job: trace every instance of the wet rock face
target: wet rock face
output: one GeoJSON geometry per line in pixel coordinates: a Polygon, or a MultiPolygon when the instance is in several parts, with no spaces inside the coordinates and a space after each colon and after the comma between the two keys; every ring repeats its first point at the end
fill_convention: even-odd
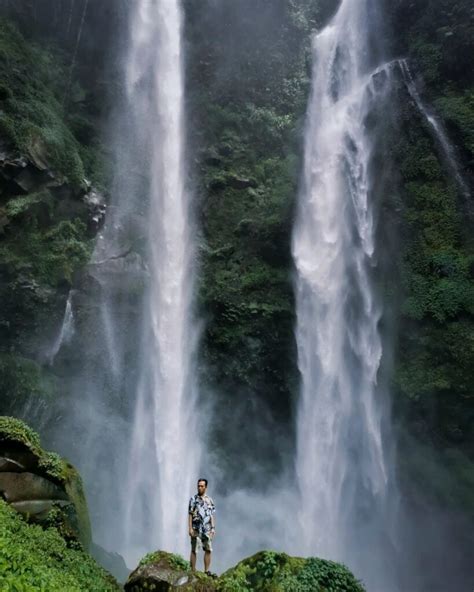
{"type": "MultiPolygon", "coordinates": [[[[86,223],[92,237],[104,224],[106,209],[106,200],[105,196],[84,179],[81,187],[72,186],[50,168],[45,157],[40,158],[31,154],[27,156],[21,155],[15,150],[7,146],[0,137],[0,202],[7,203],[16,198],[45,191],[49,191],[54,203],[49,204],[55,211],[53,216],[66,219],[78,217],[86,223]]],[[[48,220],[43,220],[46,225],[48,220]]]]}
{"type": "Polygon", "coordinates": [[[48,453],[41,449],[38,436],[21,421],[11,418],[0,416],[0,497],[31,522],[56,527],[66,540],[80,542],[88,549],[90,541],[90,527],[86,504],[79,475],[72,466],[56,455],[48,453]]]}
{"type": "MultiPolygon", "coordinates": [[[[40,363],[44,363],[43,355],[60,330],[69,289],[76,275],[88,260],[93,239],[103,226],[106,212],[106,196],[84,179],[79,183],[73,184],[55,171],[48,161],[47,151],[39,144],[31,145],[29,151],[20,153],[0,137],[0,300],[3,306],[0,311],[0,340],[4,349],[17,352],[40,363]]],[[[11,413],[11,409],[4,405],[0,412],[11,413]]]]}

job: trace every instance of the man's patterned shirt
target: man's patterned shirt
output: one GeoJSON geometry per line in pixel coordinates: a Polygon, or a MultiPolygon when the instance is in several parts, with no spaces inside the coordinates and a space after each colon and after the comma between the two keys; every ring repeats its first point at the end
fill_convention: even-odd
{"type": "Polygon", "coordinates": [[[197,494],[189,500],[189,513],[192,517],[192,528],[197,532],[200,537],[209,535],[212,526],[211,517],[215,512],[215,506],[213,500],[205,494],[202,497],[197,494]]]}

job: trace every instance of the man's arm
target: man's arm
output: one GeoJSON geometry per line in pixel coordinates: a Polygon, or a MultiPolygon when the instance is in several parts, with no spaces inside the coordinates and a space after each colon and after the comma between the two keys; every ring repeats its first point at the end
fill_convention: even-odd
{"type": "Polygon", "coordinates": [[[213,501],[212,500],[211,518],[210,517],[211,526],[211,530],[212,534],[215,534],[215,506],[213,501]]]}
{"type": "Polygon", "coordinates": [[[191,498],[189,503],[188,510],[188,526],[189,536],[194,536],[194,530],[192,524],[192,520],[194,509],[194,507],[193,498],[191,498]]]}

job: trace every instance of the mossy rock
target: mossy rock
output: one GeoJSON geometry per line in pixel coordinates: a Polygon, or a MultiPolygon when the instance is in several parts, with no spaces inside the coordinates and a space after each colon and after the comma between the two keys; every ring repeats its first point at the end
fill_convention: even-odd
{"type": "Polygon", "coordinates": [[[113,577],[104,570],[83,550],[70,548],[55,528],[43,528],[37,525],[30,525],[4,501],[0,499],[0,590],[16,591],[45,590],[49,592],[117,592],[121,589],[113,577]]]}
{"type": "Polygon", "coordinates": [[[142,559],[137,567],[130,575],[125,585],[125,592],[165,592],[177,590],[185,592],[217,592],[215,580],[199,572],[191,572],[189,563],[180,556],[162,551],[158,551],[149,554],[142,559]]]}
{"type": "Polygon", "coordinates": [[[68,540],[78,540],[87,550],[91,542],[91,530],[86,500],[80,475],[72,465],[55,453],[42,450],[39,435],[21,420],[11,417],[0,416],[0,474],[3,474],[3,497],[11,502],[15,508],[29,516],[32,521],[46,522],[60,526],[59,531],[68,534],[64,537],[68,540]],[[23,495],[21,500],[16,500],[15,493],[19,479],[31,484],[31,496],[23,495]],[[54,495],[54,490],[59,491],[58,495],[54,495]]]}
{"type": "Polygon", "coordinates": [[[364,588],[346,567],[336,562],[315,558],[300,558],[270,551],[262,551],[242,561],[238,565],[224,573],[218,580],[217,591],[223,592],[364,592],[364,588]]]}
{"type": "Polygon", "coordinates": [[[242,561],[215,580],[200,572],[190,572],[189,563],[179,556],[160,551],[145,556],[137,568],[130,576],[125,586],[125,592],[141,592],[152,590],[159,592],[166,592],[175,590],[207,592],[364,592],[364,588],[346,567],[338,563],[317,558],[298,558],[270,551],[262,551],[242,561]]]}

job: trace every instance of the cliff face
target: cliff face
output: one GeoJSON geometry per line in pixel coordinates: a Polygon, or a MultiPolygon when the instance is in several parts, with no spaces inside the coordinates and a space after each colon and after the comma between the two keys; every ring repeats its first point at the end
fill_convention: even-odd
{"type": "Polygon", "coordinates": [[[0,315],[0,407],[3,412],[22,413],[31,402],[38,420],[45,402],[56,395],[55,378],[49,368],[63,321],[68,295],[76,274],[89,260],[93,246],[93,238],[102,224],[105,213],[105,198],[101,191],[93,187],[92,182],[100,184],[102,178],[99,170],[100,148],[96,140],[96,132],[84,104],[85,91],[69,75],[69,70],[58,48],[37,45],[25,39],[9,21],[1,20],[0,25],[0,69],[1,75],[0,110],[0,296],[2,304],[0,315]]]}
{"type": "Polygon", "coordinates": [[[199,158],[195,171],[201,235],[200,250],[201,269],[199,291],[200,310],[205,320],[201,365],[203,387],[216,394],[215,415],[223,420],[215,423],[214,441],[226,450],[231,470],[234,455],[257,454],[262,467],[277,469],[282,449],[291,446],[292,426],[291,418],[297,391],[291,251],[290,244],[293,210],[299,176],[302,127],[309,84],[307,66],[310,30],[320,14],[315,4],[279,2],[255,4],[251,2],[198,3],[187,1],[187,21],[189,89],[191,108],[191,142],[199,158]],[[278,431],[279,441],[260,437],[265,430],[278,431]],[[240,438],[236,432],[244,422],[245,439],[240,438]]]}
{"type": "MultiPolygon", "coordinates": [[[[200,233],[199,308],[205,324],[200,363],[202,389],[214,393],[216,417],[211,441],[223,451],[223,468],[231,475],[235,457],[257,454],[262,473],[242,475],[250,482],[278,472],[284,450],[293,450],[293,412],[298,394],[290,240],[294,205],[301,166],[302,131],[308,89],[310,32],[324,23],[337,6],[337,1],[275,0],[268,2],[185,0],[190,139],[200,233]],[[246,438],[238,437],[243,424],[246,438]]],[[[473,16],[469,0],[400,0],[385,4],[386,28],[390,42],[386,58],[408,58],[410,79],[426,112],[421,109],[400,69],[382,149],[387,158],[376,163],[381,188],[378,208],[380,287],[386,313],[383,329],[385,338],[399,446],[399,474],[405,496],[417,507],[427,501],[454,513],[473,516],[474,455],[473,404],[474,313],[472,216],[474,129],[473,73],[471,68],[473,16]],[[435,118],[450,145],[460,182],[428,117],[435,118]]],[[[27,1],[10,4],[2,12],[20,24],[26,40],[5,20],[0,26],[0,391],[0,411],[29,416],[36,421],[47,415],[44,402],[62,399],[65,381],[59,386],[58,375],[68,371],[50,363],[63,321],[70,289],[78,287],[104,214],[104,201],[96,187],[108,186],[104,163],[110,157],[98,141],[107,119],[107,97],[120,92],[108,51],[121,52],[115,34],[125,14],[125,2],[90,3],[84,22],[81,4],[72,2],[72,13],[51,1],[33,18],[27,1]]],[[[71,350],[68,363],[81,364],[71,350]]],[[[86,342],[75,351],[88,351],[86,342]]]]}
{"type": "Polygon", "coordinates": [[[461,507],[473,515],[474,501],[471,494],[474,476],[473,454],[474,450],[473,413],[474,296],[473,277],[473,133],[474,129],[473,76],[468,57],[473,51],[473,17],[470,2],[400,2],[387,8],[393,34],[393,54],[407,56],[413,82],[419,94],[418,100],[405,92],[399,103],[396,129],[392,130],[394,160],[397,169],[398,203],[392,202],[389,218],[399,227],[396,258],[401,289],[392,287],[400,300],[394,305],[397,312],[394,379],[394,401],[401,437],[400,462],[410,476],[410,489],[418,487],[430,490],[430,496],[452,508],[461,507]],[[423,445],[418,449],[411,438],[423,445]]]}

